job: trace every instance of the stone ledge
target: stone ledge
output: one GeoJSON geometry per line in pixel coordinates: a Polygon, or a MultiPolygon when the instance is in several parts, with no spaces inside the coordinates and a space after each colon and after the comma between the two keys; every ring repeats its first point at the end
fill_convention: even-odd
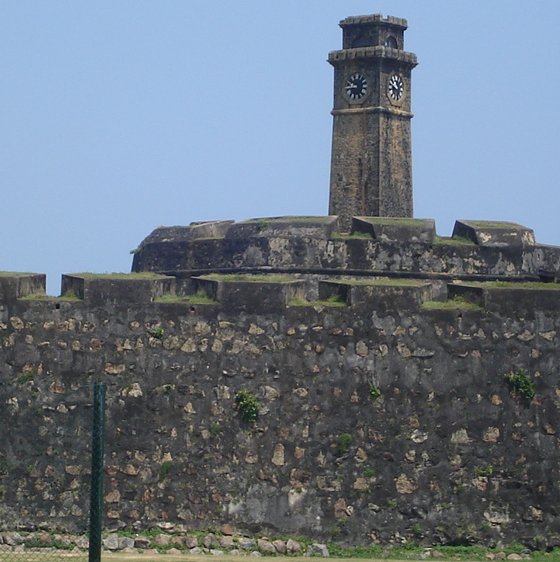
{"type": "Polygon", "coordinates": [[[404,30],[408,28],[408,23],[406,19],[392,16],[384,16],[381,14],[370,14],[372,15],[351,16],[344,19],[339,22],[339,26],[343,28],[348,26],[378,23],[385,23],[400,27],[404,30]]]}
{"type": "Polygon", "coordinates": [[[418,64],[416,54],[382,46],[373,46],[371,47],[362,47],[332,51],[328,55],[328,62],[332,65],[349,60],[356,60],[372,58],[378,58],[394,60],[408,65],[412,68],[418,64]]]}
{"type": "Polygon", "coordinates": [[[533,230],[521,225],[509,222],[458,220],[455,224],[453,232],[453,237],[462,237],[470,240],[479,246],[496,247],[531,247],[536,245],[535,237],[533,230]]]}
{"type": "Polygon", "coordinates": [[[417,308],[424,302],[431,299],[433,294],[432,283],[423,281],[384,278],[374,279],[330,281],[319,281],[319,299],[326,299],[336,297],[350,306],[355,307],[366,307],[370,310],[384,310],[401,308],[405,310],[412,310],[417,308]]]}
{"type": "Polygon", "coordinates": [[[183,242],[202,239],[219,239],[224,237],[228,229],[236,221],[230,220],[219,220],[217,221],[207,221],[193,222],[187,226],[183,226],[159,227],[153,230],[147,238],[143,241],[141,245],[134,253],[140,250],[146,244],[164,243],[172,241],[175,242],[183,242]]]}
{"type": "Polygon", "coordinates": [[[372,276],[384,272],[425,275],[499,277],[556,279],[560,274],[560,247],[536,245],[532,231],[520,225],[487,221],[458,221],[452,238],[436,236],[434,220],[429,219],[366,217],[355,217],[351,234],[338,233],[336,216],[318,217],[276,217],[256,219],[239,222],[223,221],[187,227],[158,228],[142,242],[134,257],[133,272],[149,271],[180,277],[189,277],[212,272],[232,272],[253,269],[265,273],[270,271],[333,275],[359,274],[372,276]],[[223,237],[207,238],[208,234],[223,234],[223,237]],[[193,228],[198,230],[201,237],[193,236],[193,228]],[[421,243],[424,247],[422,251],[417,247],[421,243]]]}
{"type": "Polygon", "coordinates": [[[139,305],[151,302],[165,294],[174,293],[175,278],[155,274],[149,275],[121,274],[64,274],[62,278],[61,289],[62,296],[72,295],[91,305],[103,305],[109,302],[135,303],[139,305]]]}
{"type": "Polygon", "coordinates": [[[404,243],[416,242],[432,244],[435,237],[435,221],[430,219],[397,218],[383,217],[352,217],[352,233],[358,232],[370,234],[373,238],[379,240],[396,241],[404,243]]]}
{"type": "Polygon", "coordinates": [[[321,239],[327,239],[331,237],[333,233],[337,231],[338,219],[336,216],[297,216],[291,217],[273,217],[257,218],[233,223],[228,230],[226,236],[227,239],[242,239],[258,237],[275,238],[280,238],[311,237],[321,239]]]}
{"type": "Polygon", "coordinates": [[[304,283],[294,278],[280,281],[261,279],[261,276],[256,276],[252,279],[248,276],[223,275],[212,278],[210,276],[194,278],[194,292],[202,290],[211,298],[219,302],[224,309],[254,313],[265,313],[278,312],[287,307],[289,300],[303,298],[304,290],[304,283]]]}
{"type": "Polygon", "coordinates": [[[488,311],[499,312],[507,311],[532,315],[536,311],[545,311],[556,312],[560,311],[560,284],[552,283],[503,283],[499,282],[493,283],[482,283],[448,284],[448,297],[451,299],[459,297],[466,301],[482,307],[488,311]]]}

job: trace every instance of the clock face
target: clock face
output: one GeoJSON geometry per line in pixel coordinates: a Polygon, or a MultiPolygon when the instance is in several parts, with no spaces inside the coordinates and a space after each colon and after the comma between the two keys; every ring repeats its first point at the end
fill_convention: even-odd
{"type": "Polygon", "coordinates": [[[351,102],[355,102],[359,101],[365,97],[367,93],[368,84],[366,79],[363,74],[359,73],[352,74],[347,80],[345,87],[345,92],[347,97],[351,102]]]}
{"type": "Polygon", "coordinates": [[[387,93],[391,100],[396,101],[400,101],[403,96],[404,92],[404,84],[402,79],[399,75],[395,74],[389,78],[387,89],[387,93]]]}

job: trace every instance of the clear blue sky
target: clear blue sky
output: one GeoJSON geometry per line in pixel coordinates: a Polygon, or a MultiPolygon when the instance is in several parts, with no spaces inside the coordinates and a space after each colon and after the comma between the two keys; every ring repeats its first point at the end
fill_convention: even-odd
{"type": "Polygon", "coordinates": [[[449,235],[456,218],[512,220],[533,228],[540,243],[560,244],[558,220],[560,176],[560,33],[560,0],[221,0],[98,0],[89,3],[72,0],[5,0],[0,3],[0,169],[2,188],[0,270],[45,272],[49,277],[49,291],[58,294],[61,272],[130,270],[131,252],[154,227],[201,220],[286,215],[322,215],[327,213],[331,132],[332,69],[326,62],[327,52],[341,47],[340,19],[350,15],[381,13],[407,18],[406,49],[416,53],[420,63],[413,73],[413,144],[415,216],[435,218],[439,234],[449,235]]]}

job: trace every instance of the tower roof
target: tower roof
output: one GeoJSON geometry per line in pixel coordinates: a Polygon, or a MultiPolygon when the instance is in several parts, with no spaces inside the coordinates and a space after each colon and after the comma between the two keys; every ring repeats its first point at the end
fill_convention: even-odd
{"type": "Polygon", "coordinates": [[[388,24],[392,26],[398,27],[404,30],[408,28],[407,19],[390,16],[384,16],[381,14],[374,14],[370,15],[354,16],[345,18],[338,23],[342,28],[353,25],[376,24],[388,24]]]}

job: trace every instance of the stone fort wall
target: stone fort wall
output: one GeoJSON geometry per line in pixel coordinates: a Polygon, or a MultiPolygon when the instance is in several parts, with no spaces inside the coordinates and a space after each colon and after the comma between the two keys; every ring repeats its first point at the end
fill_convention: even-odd
{"type": "Polygon", "coordinates": [[[555,285],[512,286],[507,284],[444,283],[449,300],[442,300],[442,281],[421,280],[324,280],[274,277],[210,276],[190,284],[191,296],[178,296],[180,280],[157,276],[66,276],[63,281],[64,298],[43,298],[44,275],[0,275],[0,423],[6,430],[0,457],[0,526],[48,526],[72,530],[80,526],[88,507],[90,385],[95,379],[108,383],[106,516],[107,528],[148,528],[162,521],[176,526],[207,528],[225,521],[245,530],[279,534],[306,534],[321,538],[362,543],[404,539],[432,542],[524,542],[541,547],[558,543],[559,468],[558,445],[560,390],[558,371],[560,303],[555,285]],[[235,397],[241,390],[252,394],[261,406],[256,423],[243,422],[235,397]],[[521,370],[535,383],[536,395],[528,399],[514,392],[503,376],[521,370]]]}

